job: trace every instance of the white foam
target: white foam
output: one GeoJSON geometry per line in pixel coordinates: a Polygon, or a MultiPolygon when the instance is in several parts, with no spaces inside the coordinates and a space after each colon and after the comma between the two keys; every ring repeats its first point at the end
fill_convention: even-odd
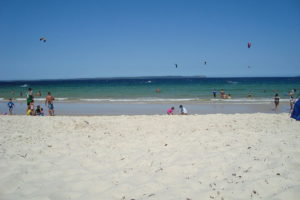
{"type": "Polygon", "coordinates": [[[149,99],[141,98],[139,99],[112,99],[109,101],[114,102],[170,102],[185,101],[192,101],[197,99],[149,99]]]}
{"type": "Polygon", "coordinates": [[[199,99],[194,98],[188,99],[173,99],[169,98],[167,99],[149,98],[137,98],[135,99],[80,99],[80,101],[97,102],[169,102],[188,101],[192,101],[201,100],[199,99]]]}
{"type": "Polygon", "coordinates": [[[69,99],[65,97],[61,97],[59,98],[55,98],[55,100],[62,101],[68,100],[69,99]]]}
{"type": "Polygon", "coordinates": [[[27,99],[25,98],[16,98],[16,100],[21,101],[25,101],[27,99]]]}
{"type": "MultiPolygon", "coordinates": [[[[68,98],[60,97],[54,99],[57,101],[63,101],[68,100],[68,98]]],[[[45,98],[36,98],[33,100],[38,101],[45,101],[45,98]]]]}
{"type": "Polygon", "coordinates": [[[97,102],[110,101],[110,99],[80,99],[80,101],[84,101],[93,102],[97,102]]]}
{"type": "Polygon", "coordinates": [[[46,99],[44,98],[34,98],[35,101],[44,101],[46,99]]]}
{"type": "Polygon", "coordinates": [[[227,83],[232,84],[237,84],[239,82],[233,81],[227,81],[227,83]]]}
{"type": "MultiPolygon", "coordinates": [[[[239,98],[235,99],[211,99],[211,101],[216,101],[231,102],[274,102],[274,99],[272,98],[239,98]]],[[[281,102],[289,102],[289,99],[280,99],[281,102]]]]}
{"type": "MultiPolygon", "coordinates": [[[[60,101],[68,100],[68,98],[55,98],[55,100],[60,101]]],[[[35,101],[45,101],[45,98],[34,98],[35,101]]],[[[16,98],[17,101],[24,101],[27,99],[25,98],[16,98]]]]}

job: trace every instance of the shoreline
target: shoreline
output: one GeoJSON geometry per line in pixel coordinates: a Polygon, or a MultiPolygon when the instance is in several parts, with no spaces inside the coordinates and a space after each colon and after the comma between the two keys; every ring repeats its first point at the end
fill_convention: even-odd
{"type": "MultiPolygon", "coordinates": [[[[239,103],[239,104],[243,103],[247,104],[256,103],[262,104],[260,103],[272,103],[274,102],[274,98],[238,98],[227,99],[215,98],[138,98],[132,99],[128,98],[122,99],[114,98],[101,98],[103,99],[95,98],[91,98],[83,99],[85,98],[76,99],[72,99],[65,97],[56,97],[54,102],[63,103],[138,103],[151,104],[170,103],[175,102],[192,104],[211,103],[215,103],[230,104],[239,103]]],[[[26,102],[26,98],[13,98],[11,99],[15,102],[20,102],[18,103],[26,102]]],[[[37,102],[44,102],[46,97],[42,98],[37,98],[33,99],[37,102]]],[[[289,102],[289,98],[282,98],[281,97],[280,102],[289,102]]],[[[9,99],[4,98],[0,98],[0,103],[7,102],[9,99]]]]}
{"type": "MultiPolygon", "coordinates": [[[[188,114],[192,115],[197,114],[224,114],[247,113],[276,113],[274,110],[274,104],[270,102],[242,103],[234,102],[236,103],[226,103],[212,102],[208,103],[204,102],[199,103],[181,102],[171,102],[165,103],[159,102],[155,103],[133,102],[128,103],[112,102],[107,103],[97,102],[54,102],[55,115],[79,116],[90,115],[94,116],[117,115],[165,115],[168,108],[175,106],[174,114],[179,114],[179,105],[183,105],[188,110],[188,114]]],[[[26,102],[15,102],[15,107],[13,113],[17,115],[25,115],[26,106],[26,102]]],[[[289,103],[285,102],[281,102],[278,109],[277,113],[289,113],[289,103]]],[[[0,110],[1,114],[9,111],[5,102],[0,104],[0,110]]],[[[43,102],[36,101],[35,106],[40,105],[44,108],[45,115],[47,115],[48,110],[43,102]]]]}

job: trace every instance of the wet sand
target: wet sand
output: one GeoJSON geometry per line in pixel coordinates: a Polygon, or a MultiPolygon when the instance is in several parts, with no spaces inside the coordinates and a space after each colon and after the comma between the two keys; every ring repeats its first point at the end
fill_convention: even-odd
{"type": "MultiPolygon", "coordinates": [[[[54,102],[55,109],[56,115],[143,115],[166,114],[167,109],[173,106],[175,107],[175,113],[179,113],[179,105],[183,104],[187,109],[189,114],[215,114],[220,113],[224,114],[245,113],[275,113],[274,108],[274,104],[271,102],[259,102],[255,103],[251,102],[239,103],[223,103],[217,102],[207,103],[203,102],[197,103],[178,102],[154,103],[142,103],[144,102],[136,103],[95,103],[91,102],[87,103],[77,102],[54,102]]],[[[20,102],[15,102],[16,106],[14,110],[15,114],[21,115],[25,114],[26,107],[26,103],[20,102]]],[[[289,104],[286,102],[281,102],[277,113],[289,113],[289,104]]],[[[6,103],[2,101],[0,104],[0,113],[9,112],[6,103]]],[[[41,105],[47,113],[47,109],[42,102],[37,101],[34,105],[41,105]]]]}

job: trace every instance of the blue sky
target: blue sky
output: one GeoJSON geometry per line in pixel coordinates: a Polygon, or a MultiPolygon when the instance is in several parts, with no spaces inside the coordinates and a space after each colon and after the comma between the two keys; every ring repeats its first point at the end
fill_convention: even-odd
{"type": "Polygon", "coordinates": [[[236,0],[178,1],[148,0],[98,1],[88,0],[84,1],[50,0],[0,0],[0,80],[96,77],[180,75],[184,76],[203,75],[210,77],[257,76],[291,76],[300,75],[300,1],[296,0],[236,0]],[[41,36],[48,38],[46,43],[38,41],[41,36]],[[248,40],[252,42],[252,47],[248,50],[247,45],[248,40]],[[173,67],[176,62],[179,68],[173,67]],[[207,65],[202,64],[207,60],[207,65]]]}

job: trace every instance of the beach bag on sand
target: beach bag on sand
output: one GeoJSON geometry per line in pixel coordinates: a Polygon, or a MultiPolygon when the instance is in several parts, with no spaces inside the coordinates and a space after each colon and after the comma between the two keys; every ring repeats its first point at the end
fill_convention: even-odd
{"type": "Polygon", "coordinates": [[[293,118],[299,121],[300,121],[300,97],[295,104],[294,107],[293,111],[291,115],[291,118],[293,118]]]}

